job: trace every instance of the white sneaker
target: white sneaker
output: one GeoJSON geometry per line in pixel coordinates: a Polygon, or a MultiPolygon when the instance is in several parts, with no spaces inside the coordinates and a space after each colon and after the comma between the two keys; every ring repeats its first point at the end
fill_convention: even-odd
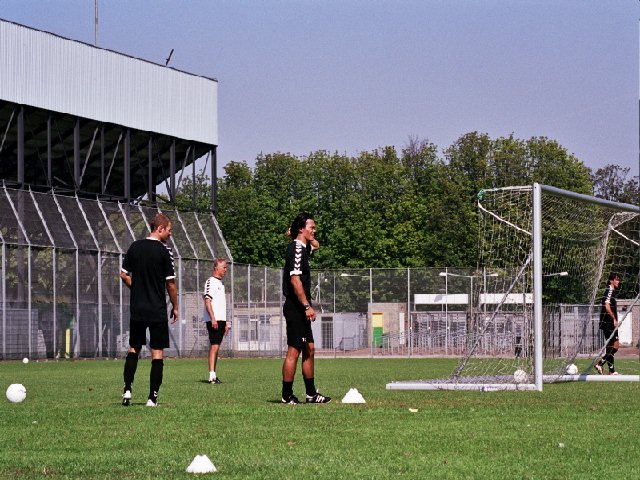
{"type": "Polygon", "coordinates": [[[148,407],[157,407],[158,405],[158,403],[153,401],[154,400],[148,399],[146,405],[148,407]]]}
{"type": "Polygon", "coordinates": [[[609,375],[618,375],[620,374],[616,371],[612,371],[614,372],[609,372],[609,375]]]}
{"type": "Polygon", "coordinates": [[[123,393],[122,398],[122,405],[125,406],[129,406],[132,398],[132,395],[130,390],[127,390],[123,393]]]}

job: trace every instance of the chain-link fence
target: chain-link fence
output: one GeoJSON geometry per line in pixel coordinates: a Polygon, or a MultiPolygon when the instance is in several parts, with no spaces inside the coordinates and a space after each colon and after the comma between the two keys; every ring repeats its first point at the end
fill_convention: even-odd
{"type": "MultiPolygon", "coordinates": [[[[530,355],[533,347],[531,335],[521,314],[505,309],[494,318],[494,327],[488,332],[484,322],[490,318],[501,296],[491,290],[493,275],[488,271],[473,269],[399,268],[392,269],[325,270],[312,272],[312,303],[317,313],[317,319],[312,325],[317,354],[325,356],[462,356],[467,348],[478,339],[484,355],[508,351],[515,357],[530,355]]],[[[232,277],[226,279],[227,289],[234,291],[232,336],[226,341],[227,354],[254,356],[282,356],[286,349],[285,323],[282,314],[281,269],[234,264],[232,277]]],[[[553,305],[545,310],[547,330],[544,343],[550,355],[557,356],[581,341],[582,353],[587,354],[602,342],[597,313],[585,305],[553,305]]],[[[628,331],[622,332],[621,343],[631,344],[637,341],[637,321],[632,334],[630,321],[628,331]]],[[[640,318],[640,308],[636,307],[635,317],[640,318]]],[[[623,309],[626,301],[619,300],[623,309]]]]}
{"type": "MultiPolygon", "coordinates": [[[[0,359],[32,358],[119,357],[128,349],[129,319],[129,290],[120,282],[119,273],[124,253],[132,242],[149,234],[149,221],[158,208],[1,188],[0,193],[0,321],[0,359]]],[[[482,332],[483,352],[512,350],[514,355],[526,355],[531,349],[529,333],[523,330],[524,320],[507,309],[501,312],[490,332],[482,326],[494,308],[493,273],[475,269],[400,268],[378,269],[324,270],[312,272],[312,300],[318,319],[312,324],[317,354],[330,356],[425,355],[460,356],[477,333],[482,332]]],[[[163,208],[173,223],[172,247],[177,275],[180,322],[170,325],[171,347],[166,353],[171,356],[203,356],[208,352],[209,342],[203,319],[202,289],[212,270],[213,257],[232,259],[212,213],[180,212],[163,208]]],[[[223,356],[282,356],[286,350],[286,328],[282,314],[281,269],[231,263],[225,282],[229,317],[233,326],[222,346],[223,356]]],[[[600,343],[597,322],[583,307],[562,305],[548,312],[550,320],[545,344],[556,351],[567,347],[586,321],[592,344],[600,343]]],[[[621,331],[621,343],[637,342],[640,308],[635,306],[628,333],[621,331]]]]}
{"type": "MultiPolygon", "coordinates": [[[[85,199],[74,196],[38,193],[27,190],[16,190],[0,187],[0,268],[2,276],[0,287],[0,359],[28,358],[111,357],[122,355],[128,347],[129,319],[129,291],[120,280],[119,275],[124,253],[134,239],[146,237],[149,231],[149,221],[159,209],[134,205],[85,199]]],[[[180,212],[162,207],[172,220],[173,236],[168,242],[173,249],[180,300],[180,322],[170,326],[172,348],[168,350],[168,355],[186,355],[188,347],[195,345],[200,337],[202,314],[200,288],[211,273],[213,257],[230,257],[212,213],[180,212]]]]}

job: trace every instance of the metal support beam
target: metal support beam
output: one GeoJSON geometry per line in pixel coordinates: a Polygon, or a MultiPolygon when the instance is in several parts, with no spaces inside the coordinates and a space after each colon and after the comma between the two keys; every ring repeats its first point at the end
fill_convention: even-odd
{"type": "Polygon", "coordinates": [[[2,141],[0,143],[0,153],[2,153],[3,148],[8,135],[8,133],[11,127],[13,119],[15,115],[17,107],[14,107],[12,110],[11,115],[9,119],[5,128],[4,133],[2,137],[2,141]]]}
{"type": "Polygon", "coordinates": [[[1,288],[2,312],[2,359],[6,358],[6,341],[7,319],[6,276],[6,243],[4,239],[0,233],[0,239],[2,242],[1,246],[2,254],[0,261],[1,265],[2,275],[0,282],[1,288]]]}
{"type": "Polygon", "coordinates": [[[131,130],[127,129],[125,134],[124,149],[124,169],[123,173],[124,191],[124,195],[126,202],[129,202],[131,197],[130,180],[130,169],[131,165],[130,152],[130,131],[131,130]]]}
{"type": "Polygon", "coordinates": [[[152,134],[149,134],[148,143],[148,170],[147,189],[147,193],[149,201],[155,201],[153,175],[153,138],[152,134]]]}
{"type": "Polygon", "coordinates": [[[20,105],[19,109],[17,121],[17,181],[21,188],[24,184],[25,180],[24,153],[24,107],[20,105]]]}
{"type": "Polygon", "coordinates": [[[217,172],[217,145],[212,148],[212,187],[213,191],[212,192],[212,210],[215,216],[218,212],[217,197],[218,193],[217,172]]]}
{"type": "Polygon", "coordinates": [[[169,171],[170,179],[169,197],[171,203],[175,202],[175,198],[176,192],[175,193],[176,185],[176,178],[175,180],[176,166],[175,160],[176,154],[176,144],[175,139],[172,139],[170,150],[170,173],[169,171]]]}
{"type": "Polygon", "coordinates": [[[105,193],[105,144],[104,127],[103,123],[100,128],[100,193],[103,194],[105,193]]]}
{"type": "Polygon", "coordinates": [[[195,146],[192,145],[191,151],[192,173],[192,207],[194,211],[196,208],[196,179],[195,156],[195,146]]]}
{"type": "Polygon", "coordinates": [[[93,134],[92,139],[88,147],[84,162],[82,168],[80,175],[80,181],[77,188],[80,188],[82,183],[83,178],[92,153],[96,138],[100,130],[100,127],[95,127],[93,134]]]}
{"type": "Polygon", "coordinates": [[[50,189],[53,185],[52,181],[53,179],[52,166],[52,142],[51,119],[51,114],[49,114],[47,118],[46,132],[47,136],[47,185],[50,189]]]}
{"type": "Polygon", "coordinates": [[[78,116],[75,122],[73,134],[73,168],[74,190],[77,190],[80,186],[81,179],[80,176],[80,120],[78,116]]]}

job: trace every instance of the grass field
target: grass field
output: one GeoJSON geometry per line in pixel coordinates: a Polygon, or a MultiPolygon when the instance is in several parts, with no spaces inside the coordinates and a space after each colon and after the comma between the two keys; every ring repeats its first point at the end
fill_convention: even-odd
{"type": "MultiPolygon", "coordinates": [[[[610,383],[588,382],[545,385],[544,392],[426,392],[386,391],[385,384],[390,381],[446,376],[453,370],[454,361],[439,359],[317,359],[316,366],[317,387],[335,399],[328,405],[280,405],[280,359],[222,359],[218,368],[223,385],[206,384],[206,360],[167,359],[158,408],[145,408],[150,360],[140,360],[131,408],[120,406],[122,360],[42,362],[0,362],[0,386],[4,390],[11,383],[24,383],[29,393],[22,405],[0,401],[0,478],[47,478],[158,479],[194,477],[184,471],[196,454],[207,454],[219,471],[212,478],[305,479],[347,479],[416,478],[559,479],[640,479],[640,385],[636,383],[610,383]],[[353,386],[363,394],[367,404],[340,404],[341,397],[353,386]]],[[[619,371],[640,374],[640,363],[634,359],[616,361],[619,371]]],[[[304,393],[299,371],[294,389],[300,398],[304,393]]]]}

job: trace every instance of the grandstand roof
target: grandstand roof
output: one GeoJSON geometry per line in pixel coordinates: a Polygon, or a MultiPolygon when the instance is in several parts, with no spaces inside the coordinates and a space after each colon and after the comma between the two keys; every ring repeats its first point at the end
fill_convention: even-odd
{"type": "Polygon", "coordinates": [[[214,145],[218,145],[217,99],[217,80],[195,75],[122,54],[27,27],[0,19],[0,98],[15,103],[78,116],[83,118],[121,125],[139,130],[150,131],[183,139],[214,145]]]}
{"type": "Polygon", "coordinates": [[[218,143],[217,80],[189,73],[0,19],[0,177],[10,184],[71,190],[84,194],[108,195],[130,199],[141,197],[166,179],[168,192],[175,183],[176,171],[183,170],[201,156],[214,152],[218,143]]]}

